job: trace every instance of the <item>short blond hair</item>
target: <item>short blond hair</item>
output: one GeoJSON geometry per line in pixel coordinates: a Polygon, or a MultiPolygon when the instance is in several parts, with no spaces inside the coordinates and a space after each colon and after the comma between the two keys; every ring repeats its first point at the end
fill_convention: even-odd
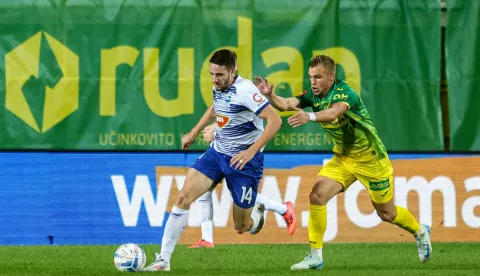
{"type": "Polygon", "coordinates": [[[326,55],[319,55],[312,57],[309,63],[309,68],[313,68],[319,65],[323,65],[330,73],[335,73],[336,71],[336,65],[334,60],[330,57],[326,55]]]}

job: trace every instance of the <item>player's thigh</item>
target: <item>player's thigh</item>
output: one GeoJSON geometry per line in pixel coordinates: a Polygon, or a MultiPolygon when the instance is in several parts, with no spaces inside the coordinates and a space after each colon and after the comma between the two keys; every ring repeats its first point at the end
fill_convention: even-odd
{"type": "Polygon", "coordinates": [[[234,204],[240,208],[247,209],[253,207],[256,201],[258,190],[259,184],[261,180],[261,176],[239,173],[235,174],[231,174],[226,176],[227,186],[231,193],[234,204]]]}
{"type": "Polygon", "coordinates": [[[212,193],[218,185],[222,183],[223,177],[220,181],[216,181],[207,192],[206,192],[197,199],[198,202],[207,201],[212,201],[212,193]]]}
{"type": "Polygon", "coordinates": [[[356,169],[355,175],[365,187],[369,192],[372,201],[378,208],[382,208],[381,205],[386,204],[384,207],[387,210],[391,209],[393,205],[393,201],[390,205],[386,203],[392,201],[394,193],[393,172],[390,161],[386,158],[382,160],[376,160],[364,164],[360,164],[356,169]]]}
{"type": "MultiPolygon", "coordinates": [[[[210,179],[214,182],[218,183],[222,180],[224,176],[220,165],[219,154],[215,151],[213,147],[209,147],[207,151],[206,151],[194,161],[191,167],[210,179]]],[[[188,181],[188,174],[187,179],[188,181]]]]}
{"type": "MultiPolygon", "coordinates": [[[[252,160],[249,161],[242,170],[235,169],[228,165],[224,167],[224,172],[227,186],[231,193],[234,204],[233,211],[234,209],[233,216],[236,230],[241,232],[246,231],[251,222],[251,216],[252,208],[255,204],[259,186],[263,173],[263,153],[257,153],[252,160]]],[[[229,160],[228,158],[224,160],[229,165],[229,160]]]]}
{"type": "Polygon", "coordinates": [[[252,160],[247,163],[241,171],[230,166],[228,158],[224,162],[229,165],[223,166],[223,171],[227,185],[227,186],[231,193],[233,201],[237,206],[244,209],[248,209],[254,206],[260,182],[263,175],[263,153],[257,153],[252,160]]]}
{"type": "Polygon", "coordinates": [[[332,199],[336,195],[344,190],[344,186],[340,183],[330,178],[323,176],[317,176],[316,183],[315,183],[309,196],[310,203],[316,205],[326,205],[330,199],[332,199]]]}
{"type": "MultiPolygon", "coordinates": [[[[311,200],[316,197],[318,198],[319,204],[323,205],[327,202],[337,194],[347,189],[356,179],[355,175],[351,171],[346,165],[344,160],[336,155],[322,168],[318,174],[316,182],[312,190],[311,196],[311,200]]],[[[316,202],[311,202],[314,204],[316,202]]]]}
{"type": "Polygon", "coordinates": [[[213,149],[209,148],[205,153],[195,160],[188,172],[184,185],[179,194],[179,198],[176,203],[183,206],[185,204],[189,206],[190,204],[203,194],[208,191],[224,177],[219,166],[217,158],[213,149]]]}
{"type": "Polygon", "coordinates": [[[360,181],[368,191],[372,202],[377,204],[385,204],[391,201],[393,202],[394,190],[393,175],[387,177],[375,177],[357,176],[360,181]]]}
{"type": "Polygon", "coordinates": [[[178,198],[176,203],[177,207],[184,208],[189,208],[190,204],[211,189],[215,185],[214,181],[205,175],[194,168],[190,168],[187,175],[183,188],[180,190],[178,198]]]}

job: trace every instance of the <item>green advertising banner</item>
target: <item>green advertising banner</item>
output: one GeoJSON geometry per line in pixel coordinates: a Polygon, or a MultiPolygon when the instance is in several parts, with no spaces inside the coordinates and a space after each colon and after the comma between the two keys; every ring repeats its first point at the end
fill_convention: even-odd
{"type": "Polygon", "coordinates": [[[480,47],[478,43],[480,39],[480,5],[479,1],[463,1],[449,0],[447,3],[447,18],[446,41],[445,47],[446,51],[446,69],[448,85],[449,116],[450,126],[450,149],[453,151],[480,151],[480,114],[479,110],[480,98],[480,93],[478,88],[480,87],[480,47]]]}
{"type": "MultiPolygon", "coordinates": [[[[313,55],[328,54],[338,63],[337,77],[344,79],[361,95],[388,150],[403,151],[443,150],[439,86],[440,70],[440,1],[384,1],[380,0],[346,1],[205,1],[104,1],[7,1],[0,2],[0,98],[5,108],[1,109],[0,148],[7,149],[143,150],[180,150],[180,136],[189,131],[212,102],[212,85],[208,70],[210,56],[217,49],[227,47],[237,52],[240,76],[251,79],[255,75],[266,77],[276,85],[276,93],[287,98],[309,88],[308,63],[313,55]]],[[[294,130],[285,121],[292,112],[281,113],[284,123],[281,130],[268,146],[266,150],[330,150],[334,144],[318,124],[311,123],[294,130]]],[[[205,149],[208,145],[199,139],[192,149],[205,149]]]]}

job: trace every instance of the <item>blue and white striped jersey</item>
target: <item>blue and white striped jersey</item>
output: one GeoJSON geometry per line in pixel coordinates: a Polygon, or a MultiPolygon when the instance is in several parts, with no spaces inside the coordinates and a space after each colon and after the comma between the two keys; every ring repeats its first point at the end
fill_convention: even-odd
{"type": "Polygon", "coordinates": [[[268,100],[263,96],[252,81],[237,76],[234,83],[224,91],[217,91],[213,86],[214,107],[216,123],[217,121],[215,140],[213,146],[216,151],[230,156],[234,156],[238,153],[247,149],[262,135],[264,129],[263,120],[258,115],[264,108],[270,104],[268,100]]]}

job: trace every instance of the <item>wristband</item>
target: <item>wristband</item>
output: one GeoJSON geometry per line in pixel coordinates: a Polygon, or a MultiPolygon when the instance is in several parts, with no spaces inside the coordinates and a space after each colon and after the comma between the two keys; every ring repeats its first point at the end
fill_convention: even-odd
{"type": "Polygon", "coordinates": [[[310,121],[316,121],[316,116],[314,112],[308,112],[307,114],[309,115],[310,119],[310,121]]]}

